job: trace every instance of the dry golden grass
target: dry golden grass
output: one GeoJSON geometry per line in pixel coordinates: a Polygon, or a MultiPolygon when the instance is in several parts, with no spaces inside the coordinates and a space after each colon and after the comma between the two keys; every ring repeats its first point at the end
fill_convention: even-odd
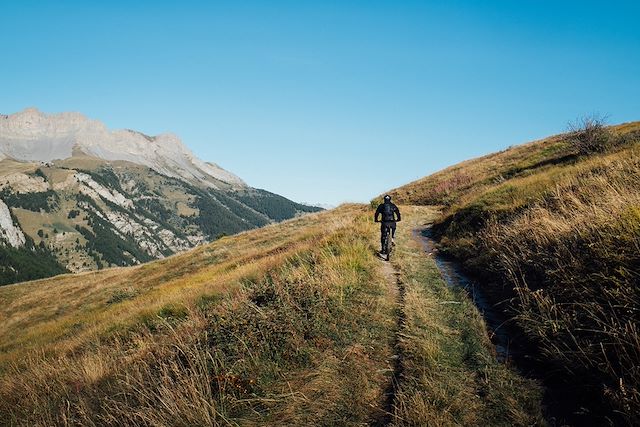
{"type": "Polygon", "coordinates": [[[569,384],[571,392],[561,388],[554,393],[567,400],[558,407],[559,415],[574,423],[640,423],[640,372],[636,364],[640,357],[640,319],[638,315],[640,281],[640,122],[615,126],[609,130],[623,143],[605,152],[587,156],[577,156],[563,135],[524,145],[457,165],[394,191],[400,199],[413,203],[440,203],[446,207],[434,226],[443,250],[457,257],[486,284],[486,289],[498,300],[509,300],[503,306],[513,315],[531,350],[541,363],[541,376],[549,378],[553,388],[569,384]]]}
{"type": "Polygon", "coordinates": [[[313,215],[216,241],[191,252],[141,266],[59,277],[0,288],[2,305],[1,342],[0,414],[3,424],[16,425],[269,425],[361,424],[380,417],[385,385],[389,379],[388,364],[394,312],[384,278],[378,274],[371,243],[374,232],[362,207],[346,206],[334,212],[313,215]]]}
{"type": "Polygon", "coordinates": [[[0,348],[3,352],[0,362],[12,358],[18,360],[33,347],[46,345],[49,351],[58,345],[68,349],[66,336],[73,330],[73,342],[83,335],[92,335],[115,322],[124,326],[129,322],[137,323],[137,317],[149,310],[153,311],[169,302],[186,300],[199,292],[233,292],[234,280],[277,263],[283,256],[313,242],[326,224],[327,232],[340,225],[320,215],[292,221],[283,227],[269,226],[254,232],[222,239],[189,252],[160,261],[128,268],[117,268],[75,275],[68,275],[0,288],[0,348]],[[110,304],[112,297],[125,289],[132,295],[120,303],[110,304]]]}
{"type": "MultiPolygon", "coordinates": [[[[403,426],[499,425],[510,426],[544,425],[540,406],[541,390],[535,382],[522,378],[508,366],[496,361],[494,348],[489,339],[484,321],[464,290],[447,287],[432,257],[424,258],[422,247],[408,235],[400,235],[398,249],[393,256],[405,289],[405,307],[406,319],[400,337],[403,359],[403,376],[399,387],[392,425],[403,426]]],[[[436,212],[428,208],[404,207],[402,226],[414,229],[436,218],[436,212]]]]}
{"type": "Polygon", "coordinates": [[[603,398],[632,420],[640,410],[640,370],[637,365],[640,355],[638,279],[640,275],[640,146],[620,154],[591,159],[577,166],[573,174],[557,184],[547,197],[506,222],[490,221],[480,235],[484,247],[496,257],[493,267],[515,287],[520,305],[517,316],[519,325],[539,344],[544,356],[573,374],[589,373],[598,384],[603,398]]]}
{"type": "MultiPolygon", "coordinates": [[[[576,162],[576,154],[567,139],[567,135],[559,135],[511,147],[502,151],[462,162],[388,192],[398,203],[419,205],[442,205],[448,208],[444,213],[450,213],[471,203],[486,191],[490,191],[514,177],[522,177],[552,169],[557,165],[570,164],[576,162]]],[[[614,135],[620,136],[637,134],[640,130],[640,121],[615,126],[610,128],[614,135]]]]}
{"type": "Polygon", "coordinates": [[[426,259],[410,237],[411,228],[434,211],[404,207],[406,223],[401,223],[397,266],[407,287],[405,303],[406,324],[398,331],[397,290],[382,270],[384,263],[375,257],[379,230],[371,221],[372,212],[362,206],[351,205],[229,237],[186,253],[140,266],[67,276],[1,287],[0,424],[38,426],[65,425],[183,426],[206,425],[290,425],[294,426],[379,424],[388,419],[397,425],[437,425],[498,423],[516,425],[538,421],[539,404],[535,387],[494,361],[481,317],[464,294],[453,294],[443,283],[432,260],[426,259]],[[404,370],[391,408],[387,395],[393,369],[393,353],[401,350],[404,370]],[[452,312],[438,301],[458,298],[462,303],[452,312]],[[401,343],[393,347],[398,333],[401,343]],[[521,397],[513,397],[516,386],[521,397]]]}

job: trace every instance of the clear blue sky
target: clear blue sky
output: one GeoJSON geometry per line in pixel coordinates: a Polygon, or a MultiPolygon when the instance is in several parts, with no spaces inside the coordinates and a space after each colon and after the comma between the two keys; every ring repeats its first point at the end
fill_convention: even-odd
{"type": "Polygon", "coordinates": [[[298,201],[331,203],[368,200],[374,195],[465,159],[564,130],[568,121],[589,112],[608,113],[610,122],[640,120],[640,2],[597,1],[317,1],[230,1],[226,2],[160,1],[110,2],[3,0],[0,9],[0,113],[11,113],[33,105],[46,112],[79,111],[114,128],[133,128],[149,134],[175,131],[200,158],[216,162],[245,179],[251,185],[274,191],[298,201]]]}

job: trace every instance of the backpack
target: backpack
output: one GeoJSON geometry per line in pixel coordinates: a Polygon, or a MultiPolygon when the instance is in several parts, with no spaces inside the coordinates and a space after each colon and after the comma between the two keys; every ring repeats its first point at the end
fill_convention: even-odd
{"type": "Polygon", "coordinates": [[[382,221],[395,221],[394,210],[395,212],[395,207],[396,206],[391,203],[383,203],[381,213],[382,217],[382,221]]]}

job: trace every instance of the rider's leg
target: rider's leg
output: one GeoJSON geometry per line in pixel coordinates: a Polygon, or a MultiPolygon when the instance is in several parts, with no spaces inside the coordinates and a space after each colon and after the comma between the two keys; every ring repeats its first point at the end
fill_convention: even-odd
{"type": "Polygon", "coordinates": [[[396,225],[394,222],[391,226],[391,241],[395,246],[395,239],[396,225]]]}
{"type": "Polygon", "coordinates": [[[380,239],[381,243],[381,253],[384,249],[384,242],[385,224],[383,223],[381,223],[381,227],[380,231],[381,235],[380,239]]]}

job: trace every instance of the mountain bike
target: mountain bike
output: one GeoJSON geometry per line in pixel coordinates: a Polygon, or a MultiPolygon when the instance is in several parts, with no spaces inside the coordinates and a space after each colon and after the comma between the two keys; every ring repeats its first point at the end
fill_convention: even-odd
{"type": "Polygon", "coordinates": [[[386,255],[386,261],[390,261],[390,255],[392,251],[392,246],[391,227],[383,224],[383,230],[382,249],[382,253],[386,255]]]}

